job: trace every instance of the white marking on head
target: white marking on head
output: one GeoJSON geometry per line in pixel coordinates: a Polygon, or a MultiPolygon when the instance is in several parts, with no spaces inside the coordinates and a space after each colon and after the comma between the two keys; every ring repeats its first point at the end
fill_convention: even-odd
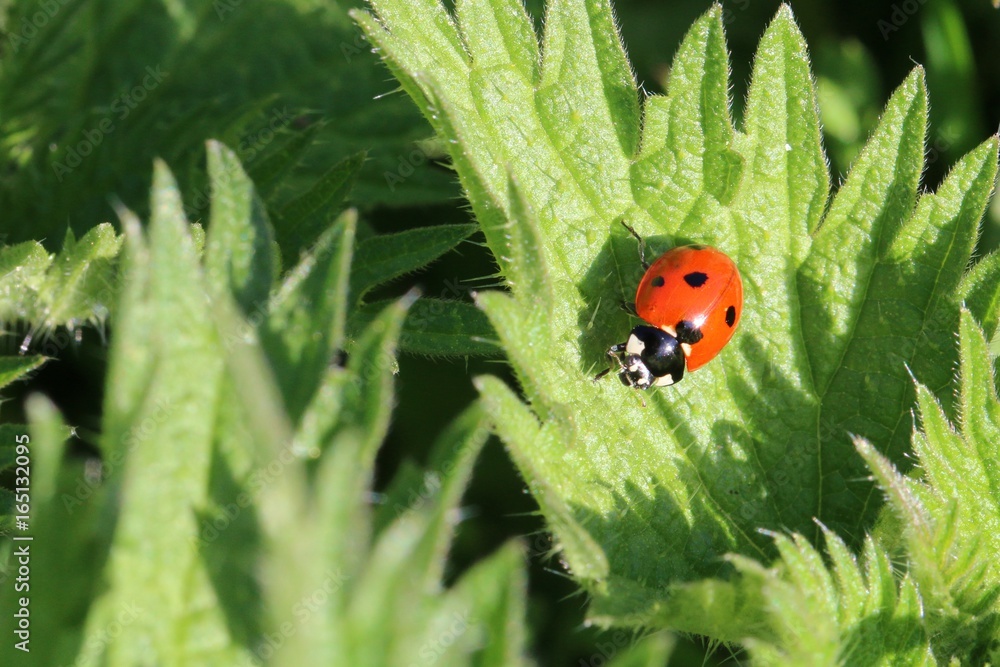
{"type": "Polygon", "coordinates": [[[692,349],[690,344],[686,343],[681,343],[681,347],[686,357],[690,355],[692,349]]]}
{"type": "Polygon", "coordinates": [[[641,355],[645,348],[645,343],[633,334],[630,334],[629,338],[626,344],[626,352],[631,355],[641,355]]]}
{"type": "Polygon", "coordinates": [[[670,325],[665,325],[660,327],[661,330],[667,333],[676,338],[677,334],[675,327],[670,325]]]}

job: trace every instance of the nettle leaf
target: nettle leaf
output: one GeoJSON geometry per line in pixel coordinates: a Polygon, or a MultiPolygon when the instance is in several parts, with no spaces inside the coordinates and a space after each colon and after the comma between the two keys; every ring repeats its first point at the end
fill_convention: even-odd
{"type": "Polygon", "coordinates": [[[108,304],[114,300],[117,256],[122,244],[122,238],[109,223],[103,223],[91,229],[77,241],[74,237],[72,231],[68,230],[62,249],[53,261],[39,290],[44,302],[44,316],[43,325],[49,329],[64,323],[71,326],[77,322],[101,322],[110,312],[108,304]]]}
{"type": "Polygon", "coordinates": [[[360,302],[367,292],[398,277],[422,268],[454,248],[477,230],[474,224],[460,225],[446,225],[417,228],[393,234],[378,235],[359,242],[351,277],[352,301],[360,302]]]}
{"type": "MultiPolygon", "coordinates": [[[[442,583],[462,496],[489,431],[486,411],[475,403],[442,434],[425,478],[434,482],[386,509],[394,515],[376,522],[371,505],[375,458],[389,428],[394,399],[397,348],[405,318],[417,299],[415,290],[386,305],[349,342],[344,326],[355,305],[348,302],[355,213],[343,214],[285,276],[279,279],[270,225],[257,193],[233,151],[215,142],[209,146],[209,171],[215,184],[207,238],[198,239],[199,226],[187,223],[178,186],[164,163],[156,163],[148,232],[130,210],[120,210],[125,244],[106,388],[99,471],[89,471],[61,447],[68,434],[48,400],[33,396],[28,403],[33,452],[33,529],[43,549],[32,563],[39,581],[31,598],[54,612],[39,616],[37,628],[60,640],[45,643],[36,650],[44,664],[173,665],[293,664],[394,665],[421,654],[447,665],[524,665],[526,577],[521,546],[511,543],[464,573],[446,590],[442,583]],[[70,575],[54,576],[74,562],[70,575]]],[[[21,373],[38,359],[26,358],[10,374],[21,373]]],[[[11,632],[18,619],[7,614],[3,626],[11,632]]],[[[12,457],[0,447],[0,468],[12,457]]],[[[0,494],[0,509],[6,508],[10,494],[0,494]]],[[[17,428],[0,429],[12,440],[17,428]]]]}
{"type": "Polygon", "coordinates": [[[333,165],[305,191],[283,204],[277,215],[278,221],[279,243],[286,262],[296,259],[300,251],[312,244],[329,225],[335,213],[339,213],[343,203],[357,180],[359,172],[365,161],[366,154],[362,152],[347,158],[333,165]]]}
{"type": "Polygon", "coordinates": [[[91,229],[78,240],[70,229],[66,232],[61,251],[54,255],[48,253],[40,243],[33,241],[0,248],[0,321],[11,323],[20,321],[27,324],[28,331],[21,343],[22,350],[40,349],[44,354],[54,356],[72,339],[70,334],[86,324],[102,326],[111,314],[117,297],[118,283],[118,256],[123,240],[110,223],[103,223],[91,229]]]}
{"type": "MultiPolygon", "coordinates": [[[[497,340],[497,335],[484,312],[470,303],[450,299],[420,298],[410,309],[401,334],[400,348],[409,353],[430,356],[497,356],[503,352],[497,340]]],[[[363,305],[353,314],[348,329],[357,329],[385,307],[386,301],[363,305]]]]}
{"type": "Polygon", "coordinates": [[[164,664],[182,664],[195,658],[208,664],[239,659],[246,654],[235,638],[214,592],[206,563],[197,549],[198,517],[195,511],[207,505],[216,414],[225,366],[219,337],[212,320],[202,271],[176,185],[166,166],[158,162],[154,179],[152,217],[147,238],[133,219],[125,218],[126,244],[121,320],[111,354],[102,448],[111,461],[126,459],[121,481],[123,510],[117,522],[107,570],[108,590],[96,603],[84,634],[93,639],[129,604],[138,609],[115,642],[84,641],[82,656],[114,665],[137,664],[154,657],[164,664]],[[193,622],[200,630],[193,634],[184,630],[193,622]]]}
{"type": "MultiPolygon", "coordinates": [[[[518,0],[458,0],[453,16],[436,0],[372,0],[373,13],[352,14],[443,140],[511,293],[481,293],[476,301],[489,316],[517,375],[526,403],[494,377],[476,380],[497,429],[561,544],[566,565],[592,597],[591,616],[605,623],[666,624],[735,641],[747,627],[765,622],[763,604],[748,598],[730,624],[675,607],[672,586],[732,572],[735,562],[723,554],[767,561],[789,550],[759,530],[790,531],[819,541],[817,519],[856,548],[878,514],[879,497],[851,443],[851,434],[867,437],[898,466],[909,467],[904,453],[914,395],[908,370],[946,401],[962,287],[984,312],[997,310],[990,281],[962,279],[996,172],[997,142],[992,138],[961,160],[935,194],[918,193],[927,120],[923,70],[917,67],[891,96],[877,128],[832,201],[815,92],[806,46],[787,5],[780,9],[758,45],[742,128],[734,128],[729,111],[729,70],[720,5],[696,21],[676,53],[666,95],[640,98],[606,0],[550,0],[541,47],[518,0]],[[716,361],[675,387],[642,395],[611,380],[595,383],[589,379],[608,364],[604,352],[634,325],[618,305],[631,300],[642,273],[635,242],[618,224],[623,218],[646,237],[653,252],[686,242],[710,243],[733,257],[744,279],[745,299],[741,329],[716,361]]],[[[901,608],[913,609],[912,585],[900,587],[901,608]]]]}
{"type": "Polygon", "coordinates": [[[18,380],[23,378],[46,362],[46,358],[41,356],[34,355],[16,357],[6,356],[0,357],[0,388],[4,387],[18,380]]]}
{"type": "Polygon", "coordinates": [[[922,601],[914,580],[910,576],[897,577],[886,550],[869,537],[863,543],[860,559],[831,530],[821,527],[825,544],[825,555],[800,534],[773,536],[780,558],[769,568],[753,559],[735,555],[726,558],[738,573],[728,581],[708,580],[676,586],[670,608],[662,609],[667,621],[683,627],[713,628],[713,638],[743,643],[755,665],[828,665],[851,664],[894,665],[936,665],[922,617],[922,601]]]}
{"type": "MultiPolygon", "coordinates": [[[[346,14],[350,3],[331,3],[319,7],[283,4],[243,13],[238,5],[217,3],[197,11],[175,4],[160,10],[144,3],[123,4],[100,11],[84,6],[47,14],[43,26],[31,22],[41,5],[32,3],[11,8],[9,21],[26,25],[31,38],[16,34],[0,79],[0,99],[6,112],[1,121],[9,180],[0,197],[0,232],[18,243],[32,236],[58,243],[68,222],[80,238],[90,227],[109,218],[108,192],[130,203],[141,200],[149,186],[148,165],[156,155],[176,169],[190,211],[200,211],[207,200],[201,177],[202,146],[207,137],[222,138],[240,156],[267,201],[282,175],[295,165],[301,181],[314,181],[339,161],[367,150],[369,158],[351,178],[356,180],[356,204],[402,206],[448,202],[457,195],[453,173],[433,166],[434,151],[426,149],[427,129],[404,95],[396,95],[360,32],[346,14]],[[89,27],[96,23],[117,30],[117,44],[135,57],[123,58],[89,27]],[[83,47],[94,55],[84,63],[71,56],[83,47]],[[129,94],[139,84],[147,88],[143,94],[129,94]],[[161,34],[177,35],[177,39],[150,39],[161,34]],[[87,80],[99,81],[101,85],[81,86],[87,80]]],[[[309,248],[318,234],[302,241],[301,248],[309,248]]],[[[305,231],[312,233],[326,228],[319,223],[305,231]]]]}
{"type": "Polygon", "coordinates": [[[965,304],[977,320],[981,322],[988,337],[992,338],[1000,326],[1000,252],[994,252],[982,259],[964,276],[960,291],[965,304]]]}
{"type": "Polygon", "coordinates": [[[357,216],[355,211],[347,211],[328,229],[283,280],[280,287],[271,299],[262,333],[262,342],[269,356],[275,360],[275,372],[283,395],[287,397],[289,412],[295,422],[319,384],[325,368],[343,346],[347,308],[348,280],[357,216]]]}
{"type": "Polygon", "coordinates": [[[294,133],[288,138],[281,142],[264,156],[247,166],[247,171],[257,187],[258,193],[265,199],[269,198],[284,180],[288,174],[304,157],[306,151],[314,141],[323,125],[319,123],[314,123],[301,132],[294,133]]]}
{"type": "Polygon", "coordinates": [[[278,268],[272,247],[274,234],[262,203],[254,193],[254,185],[243,169],[235,153],[219,142],[209,140],[207,147],[209,180],[213,185],[210,224],[205,246],[205,266],[207,281],[215,284],[220,291],[232,292],[241,308],[248,314],[261,308],[278,273],[278,268]]]}
{"type": "MultiPolygon", "coordinates": [[[[397,233],[372,236],[359,243],[352,267],[350,301],[358,307],[348,326],[350,331],[355,331],[383,307],[384,303],[365,304],[364,297],[373,289],[406,274],[419,270],[453,249],[477,230],[474,224],[422,227],[397,233]]],[[[495,342],[496,336],[485,314],[470,303],[452,299],[428,297],[418,300],[410,310],[400,340],[401,349],[409,353],[431,356],[496,356],[502,351],[495,342]]],[[[449,285],[442,295],[455,289],[449,285]]]]}
{"type": "Polygon", "coordinates": [[[986,664],[1000,657],[995,638],[1000,634],[1000,568],[992,556],[1000,546],[996,527],[1000,524],[1000,473],[996,445],[1000,440],[1000,406],[986,338],[968,310],[962,310],[959,332],[960,348],[960,367],[957,398],[958,418],[953,424],[934,395],[924,384],[916,384],[920,423],[913,433],[912,447],[919,460],[919,477],[914,479],[900,474],[868,441],[859,438],[855,444],[887,496],[890,507],[900,521],[902,546],[906,549],[910,574],[919,586],[935,654],[943,658],[958,657],[963,664],[986,664]]]}
{"type": "Polygon", "coordinates": [[[38,241],[30,241],[0,248],[0,317],[4,322],[36,316],[39,289],[44,279],[46,271],[52,262],[52,257],[38,241]]]}

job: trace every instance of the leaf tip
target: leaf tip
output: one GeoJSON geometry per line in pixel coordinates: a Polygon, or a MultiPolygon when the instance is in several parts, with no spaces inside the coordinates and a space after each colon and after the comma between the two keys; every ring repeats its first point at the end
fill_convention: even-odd
{"type": "Polygon", "coordinates": [[[926,98],[926,71],[923,65],[917,63],[907,76],[901,87],[909,88],[913,87],[916,93],[921,93],[926,98]]]}
{"type": "Polygon", "coordinates": [[[407,291],[398,301],[399,305],[404,311],[409,309],[417,299],[419,299],[422,295],[422,290],[420,286],[414,286],[407,291]]]}
{"type": "Polygon", "coordinates": [[[775,18],[777,19],[781,18],[782,19],[794,21],[794,13],[790,4],[784,1],[779,7],[776,13],[775,18]]]}
{"type": "Polygon", "coordinates": [[[852,442],[856,450],[861,456],[867,460],[871,457],[879,455],[871,443],[867,439],[862,436],[851,434],[850,435],[852,442]]]}

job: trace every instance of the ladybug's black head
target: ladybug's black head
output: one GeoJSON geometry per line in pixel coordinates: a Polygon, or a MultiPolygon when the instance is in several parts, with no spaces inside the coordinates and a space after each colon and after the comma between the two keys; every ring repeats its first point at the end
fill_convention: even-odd
{"type": "Polygon", "coordinates": [[[621,366],[619,378],[623,384],[640,389],[647,389],[653,386],[667,386],[677,383],[682,379],[685,369],[685,355],[681,344],[676,337],[665,331],[651,326],[640,325],[633,329],[626,343],[612,349],[621,366]]]}

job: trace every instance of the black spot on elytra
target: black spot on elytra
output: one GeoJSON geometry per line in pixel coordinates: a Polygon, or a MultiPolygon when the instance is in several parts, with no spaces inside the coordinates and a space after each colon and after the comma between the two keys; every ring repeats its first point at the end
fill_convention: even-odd
{"type": "Polygon", "coordinates": [[[725,321],[728,327],[733,327],[736,319],[736,311],[735,307],[731,305],[727,308],[725,316],[725,321]]]}
{"type": "Polygon", "coordinates": [[[700,329],[696,328],[693,323],[687,320],[682,320],[676,325],[677,340],[682,343],[693,344],[697,343],[703,338],[703,334],[700,329]]]}
{"type": "Polygon", "coordinates": [[[684,275],[684,281],[693,288],[698,288],[704,285],[708,279],[708,275],[703,272],[692,272],[684,275]]]}
{"type": "Polygon", "coordinates": [[[654,287],[662,287],[665,283],[665,279],[661,276],[657,276],[652,279],[651,284],[654,287]]]}

